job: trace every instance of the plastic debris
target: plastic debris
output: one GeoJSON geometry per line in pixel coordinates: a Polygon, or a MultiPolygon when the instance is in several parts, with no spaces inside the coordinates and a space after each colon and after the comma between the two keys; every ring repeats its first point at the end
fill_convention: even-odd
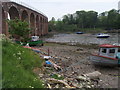
{"type": "Polygon", "coordinates": [[[51,65],[53,64],[49,61],[44,61],[47,63],[45,64],[51,65]]]}

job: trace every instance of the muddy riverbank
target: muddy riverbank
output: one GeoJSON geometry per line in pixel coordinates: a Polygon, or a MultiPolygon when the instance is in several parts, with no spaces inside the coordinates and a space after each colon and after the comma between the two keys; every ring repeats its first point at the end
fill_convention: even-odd
{"type": "MultiPolygon", "coordinates": [[[[92,65],[94,64],[90,62],[89,59],[91,55],[91,53],[97,53],[98,51],[98,45],[103,44],[109,44],[118,43],[119,41],[119,37],[120,37],[118,33],[110,33],[110,37],[108,38],[102,39],[96,38],[96,35],[94,34],[77,34],[71,33],[73,34],[54,34],[53,37],[48,38],[44,38],[44,39],[47,43],[42,47],[41,48],[47,53],[49,48],[49,55],[55,57],[55,59],[53,59],[53,63],[54,62],[62,68],[62,71],[58,72],[56,71],[48,72],[51,74],[56,73],[65,77],[65,78],[69,78],[74,82],[72,79],[78,76],[80,76],[84,74],[89,73],[96,71],[98,71],[102,74],[101,75],[98,79],[94,81],[94,84],[96,88],[118,88],[118,79],[119,67],[108,67],[98,66],[92,65]]],[[[48,75],[47,77],[49,77],[48,75]]]]}
{"type": "Polygon", "coordinates": [[[87,46],[83,45],[79,45],[75,46],[74,44],[74,46],[66,44],[47,43],[42,47],[39,48],[42,49],[46,52],[47,52],[49,48],[49,55],[52,56],[57,57],[52,61],[54,62],[62,68],[62,71],[55,71],[49,72],[50,74],[55,73],[56,73],[65,77],[69,78],[73,78],[84,74],[89,73],[96,71],[98,71],[102,74],[101,75],[98,80],[95,81],[96,88],[117,88],[118,86],[118,72],[119,68],[117,67],[111,67],[113,68],[108,67],[94,66],[89,60],[90,55],[91,57],[91,53],[96,52],[98,51],[96,45],[95,47],[90,45],[87,46]]]}
{"type": "Polygon", "coordinates": [[[87,44],[87,45],[90,44],[106,44],[104,43],[111,44],[118,43],[119,41],[120,35],[117,33],[110,33],[109,32],[110,36],[109,38],[96,38],[96,34],[76,34],[72,33],[74,34],[58,34],[52,35],[54,36],[50,38],[46,38],[45,41],[50,42],[54,42],[58,43],[56,42],[63,43],[72,43],[87,44]]]}

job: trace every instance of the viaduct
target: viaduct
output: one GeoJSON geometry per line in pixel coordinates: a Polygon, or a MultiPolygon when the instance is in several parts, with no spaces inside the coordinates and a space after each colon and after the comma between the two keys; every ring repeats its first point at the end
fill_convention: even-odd
{"type": "Polygon", "coordinates": [[[24,20],[28,22],[29,24],[29,26],[32,30],[31,36],[35,35],[39,36],[46,35],[48,32],[48,20],[47,16],[43,14],[43,13],[28,5],[26,5],[26,4],[19,1],[19,2],[15,0],[14,1],[12,0],[0,0],[0,33],[2,33],[6,35],[7,36],[9,36],[8,27],[8,25],[6,21],[8,19],[13,19],[17,18],[24,21],[24,20]]]}

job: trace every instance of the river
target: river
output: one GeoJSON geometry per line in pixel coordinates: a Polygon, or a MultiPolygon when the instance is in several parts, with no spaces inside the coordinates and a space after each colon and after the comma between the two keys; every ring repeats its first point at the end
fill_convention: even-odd
{"type": "Polygon", "coordinates": [[[57,42],[62,43],[72,43],[87,44],[111,44],[118,43],[119,42],[120,44],[119,40],[120,42],[119,38],[120,40],[120,35],[116,33],[114,34],[110,34],[110,37],[108,38],[96,38],[96,35],[92,34],[55,34],[53,37],[45,39],[45,41],[52,42],[56,42],[59,43],[57,42]]]}

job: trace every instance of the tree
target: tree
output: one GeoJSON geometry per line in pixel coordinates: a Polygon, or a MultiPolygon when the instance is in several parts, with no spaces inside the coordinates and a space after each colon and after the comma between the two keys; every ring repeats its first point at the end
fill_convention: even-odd
{"type": "Polygon", "coordinates": [[[68,15],[64,15],[63,18],[63,20],[62,20],[64,24],[69,24],[69,19],[68,15]]]}
{"type": "Polygon", "coordinates": [[[53,30],[55,30],[55,28],[56,22],[54,17],[51,17],[53,18],[49,21],[48,30],[49,32],[53,30]]]}
{"type": "Polygon", "coordinates": [[[76,19],[76,23],[78,27],[83,28],[85,27],[86,17],[86,11],[82,10],[83,11],[76,11],[76,16],[77,14],[76,19]]]}
{"type": "Polygon", "coordinates": [[[109,11],[108,14],[108,28],[109,28],[111,29],[116,28],[117,24],[116,25],[118,17],[118,13],[117,10],[113,9],[109,11]]]}
{"type": "Polygon", "coordinates": [[[117,29],[120,29],[120,14],[118,14],[117,19],[117,23],[116,21],[117,25],[117,29]]]}
{"type": "Polygon", "coordinates": [[[108,16],[108,12],[107,11],[105,12],[101,12],[103,13],[99,14],[98,19],[98,26],[105,29],[106,27],[107,29],[107,26],[108,22],[107,24],[108,16]]]}
{"type": "Polygon", "coordinates": [[[62,31],[63,29],[63,20],[62,22],[59,18],[56,23],[56,30],[58,31],[62,31]]]}
{"type": "Polygon", "coordinates": [[[55,21],[53,17],[51,21],[50,21],[55,28],[55,30],[60,31],[74,31],[85,30],[87,28],[96,29],[94,28],[109,29],[120,29],[120,15],[119,13],[120,11],[118,11],[114,9],[111,9],[113,10],[102,12],[98,17],[98,12],[94,11],[86,11],[82,10],[80,11],[76,11],[76,12],[72,14],[68,14],[63,16],[62,20],[59,20],[55,21]]]}
{"type": "Polygon", "coordinates": [[[16,19],[11,20],[7,20],[9,27],[9,32],[13,38],[15,38],[19,40],[20,41],[27,42],[29,39],[29,35],[31,32],[30,33],[31,28],[30,30],[28,22],[20,20],[16,18],[16,19]]]}

